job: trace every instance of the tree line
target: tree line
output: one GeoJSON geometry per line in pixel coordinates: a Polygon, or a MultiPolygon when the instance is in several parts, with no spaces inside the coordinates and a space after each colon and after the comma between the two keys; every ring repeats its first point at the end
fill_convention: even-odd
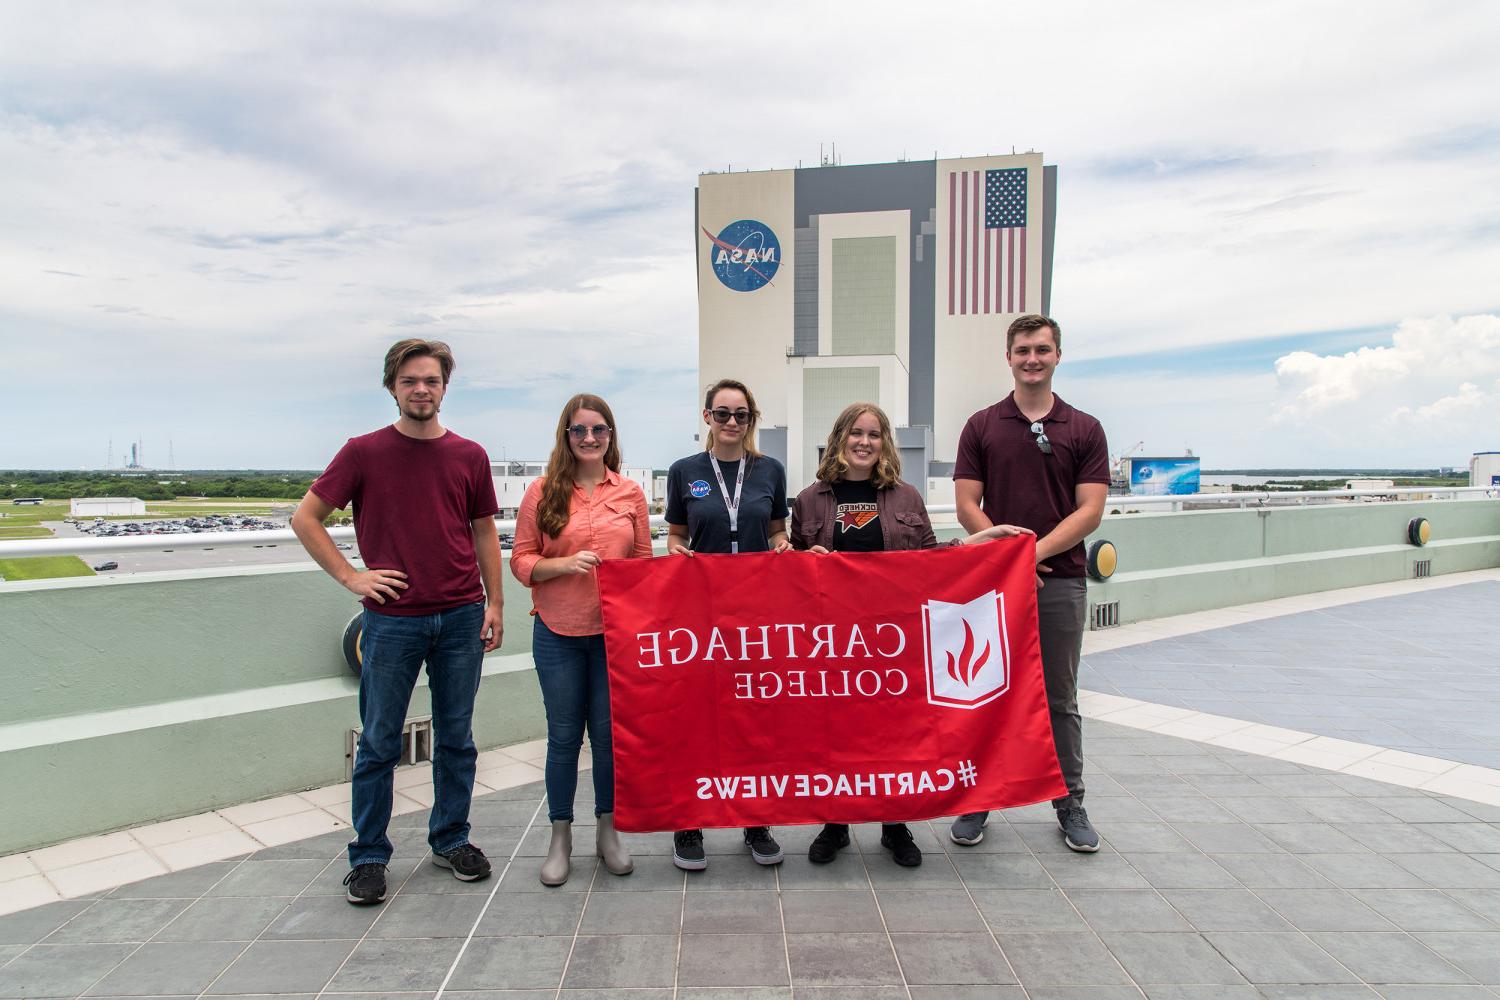
{"type": "Polygon", "coordinates": [[[0,470],[0,501],[32,496],[52,500],[94,496],[129,496],[147,500],[173,500],[179,497],[248,498],[297,500],[304,495],[317,474],[304,470],[217,470],[153,472],[0,470]]]}

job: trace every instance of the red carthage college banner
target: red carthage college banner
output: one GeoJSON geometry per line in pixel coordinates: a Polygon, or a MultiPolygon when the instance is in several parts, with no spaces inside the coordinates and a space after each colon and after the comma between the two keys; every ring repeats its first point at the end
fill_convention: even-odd
{"type": "Polygon", "coordinates": [[[604,562],[599,568],[611,686],[618,827],[634,831],[824,822],[906,821],[1031,803],[1066,795],[1052,740],[1037,635],[1033,537],[1025,536],[974,546],[906,552],[818,555],[803,553],[680,556],[604,562]]]}

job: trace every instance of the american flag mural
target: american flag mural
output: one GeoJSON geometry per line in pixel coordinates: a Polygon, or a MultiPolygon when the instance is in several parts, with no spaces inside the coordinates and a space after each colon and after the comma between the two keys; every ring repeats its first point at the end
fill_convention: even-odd
{"type": "Polygon", "coordinates": [[[1014,168],[949,172],[948,177],[949,190],[948,249],[948,313],[952,315],[1026,312],[1027,307],[1026,268],[1027,202],[1027,168],[1014,168]]]}

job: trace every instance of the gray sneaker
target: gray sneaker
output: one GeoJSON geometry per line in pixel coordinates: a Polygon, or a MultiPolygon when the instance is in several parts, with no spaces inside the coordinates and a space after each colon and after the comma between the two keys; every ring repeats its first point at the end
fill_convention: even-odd
{"type": "Polygon", "coordinates": [[[1100,838],[1090,822],[1085,809],[1080,805],[1069,804],[1057,809],[1056,814],[1059,826],[1063,833],[1066,845],[1075,852],[1092,853],[1099,851],[1100,838]]]}
{"type": "Polygon", "coordinates": [[[950,829],[949,836],[952,841],[961,845],[970,846],[980,843],[984,837],[983,828],[987,825],[989,812],[977,812],[962,815],[954,821],[950,829]]]}

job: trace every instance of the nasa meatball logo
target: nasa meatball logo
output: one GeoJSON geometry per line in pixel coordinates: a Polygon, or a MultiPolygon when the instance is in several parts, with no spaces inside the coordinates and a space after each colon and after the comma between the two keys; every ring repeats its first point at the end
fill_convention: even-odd
{"type": "Polygon", "coordinates": [[[711,491],[709,484],[703,480],[699,480],[691,483],[689,487],[691,494],[696,498],[702,498],[707,496],[711,491]]]}
{"type": "Polygon", "coordinates": [[[716,237],[704,227],[703,232],[710,242],[709,252],[712,269],[722,284],[734,291],[751,292],[771,283],[781,262],[781,249],[776,236],[769,226],[754,220],[739,220],[726,225],[716,237]]]}

